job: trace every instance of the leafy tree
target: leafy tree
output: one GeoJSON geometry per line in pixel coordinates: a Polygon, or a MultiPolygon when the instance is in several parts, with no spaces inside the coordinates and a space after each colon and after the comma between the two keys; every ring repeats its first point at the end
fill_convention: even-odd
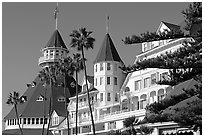
{"type": "Polygon", "coordinates": [[[18,126],[19,126],[19,129],[22,135],[23,135],[23,132],[19,122],[19,115],[17,109],[17,105],[24,103],[27,99],[26,96],[22,96],[20,97],[18,92],[14,91],[12,95],[12,93],[10,93],[8,98],[6,102],[6,104],[10,105],[14,105],[15,112],[18,126]]]}
{"type": "Polygon", "coordinates": [[[86,85],[87,92],[88,102],[91,118],[93,130],[93,134],[95,135],[95,128],[94,121],[93,117],[92,110],[90,102],[90,98],[88,86],[87,81],[87,74],[86,65],[85,61],[84,48],[88,50],[88,49],[92,48],[93,50],[93,47],[95,39],[92,36],[91,38],[92,31],[87,31],[86,28],[80,28],[79,30],[75,30],[70,34],[71,40],[71,44],[70,42],[71,47],[73,47],[77,48],[78,51],[81,51],[82,55],[84,69],[86,85]]]}
{"type": "MultiPolygon", "coordinates": [[[[199,127],[199,129],[202,129],[202,97],[202,36],[202,2],[195,2],[190,4],[188,9],[182,12],[186,18],[187,25],[185,29],[188,31],[190,31],[189,36],[193,38],[195,42],[184,42],[182,47],[175,51],[175,52],[163,54],[154,58],[145,59],[138,61],[133,65],[125,66],[121,66],[121,68],[124,72],[129,73],[140,70],[148,68],[152,68],[169,69],[170,75],[169,73],[168,79],[163,80],[158,82],[158,84],[162,84],[174,86],[180,83],[190,79],[195,79],[200,84],[195,85],[196,89],[183,89],[184,93],[174,96],[169,99],[165,99],[162,101],[150,104],[147,108],[146,118],[141,122],[144,123],[150,122],[151,123],[157,122],[172,121],[178,122],[180,125],[190,127],[196,129],[199,127]],[[164,112],[168,109],[172,109],[171,110],[174,114],[164,112]],[[192,102],[188,101],[193,98],[197,98],[192,102]]],[[[151,40],[150,36],[147,36],[143,34],[146,39],[146,41],[151,40]]],[[[127,39],[131,42],[131,39],[127,39]]]]}

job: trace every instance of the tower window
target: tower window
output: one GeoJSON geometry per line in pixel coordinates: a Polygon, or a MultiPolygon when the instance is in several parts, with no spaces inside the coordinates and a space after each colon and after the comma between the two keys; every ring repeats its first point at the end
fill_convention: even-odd
{"type": "Polygon", "coordinates": [[[110,85],[110,77],[107,77],[107,85],[110,85]]]}
{"type": "Polygon", "coordinates": [[[100,77],[100,85],[104,84],[103,83],[103,77],[100,77]]]}
{"type": "Polygon", "coordinates": [[[107,70],[111,70],[111,63],[107,63],[107,70]]]}
{"type": "Polygon", "coordinates": [[[95,80],[95,86],[97,86],[97,77],[95,80]]]}
{"type": "Polygon", "coordinates": [[[114,85],[117,85],[117,77],[114,77],[114,85]]]}
{"type": "Polygon", "coordinates": [[[114,65],[115,69],[114,67],[115,71],[117,71],[117,64],[114,65]]]}
{"type": "Polygon", "coordinates": [[[107,101],[111,101],[111,94],[109,93],[107,93],[107,101]]]}
{"type": "Polygon", "coordinates": [[[100,71],[103,71],[103,63],[100,63],[100,71]]]}
{"type": "Polygon", "coordinates": [[[118,93],[115,93],[115,102],[118,102],[118,93]]]}
{"type": "Polygon", "coordinates": [[[95,66],[95,72],[97,72],[97,63],[95,66]]]}
{"type": "Polygon", "coordinates": [[[100,101],[103,101],[103,93],[100,93],[100,101]]]}

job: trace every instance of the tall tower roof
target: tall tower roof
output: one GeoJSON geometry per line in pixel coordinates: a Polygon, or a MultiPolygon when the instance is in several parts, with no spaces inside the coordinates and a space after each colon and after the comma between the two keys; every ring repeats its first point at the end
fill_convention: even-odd
{"type": "Polygon", "coordinates": [[[57,47],[67,49],[67,48],[58,30],[56,29],[52,35],[48,42],[44,48],[51,47],[57,47]]]}
{"type": "Polygon", "coordinates": [[[120,62],[124,63],[123,62],[120,57],[115,47],[111,38],[109,34],[107,33],[105,36],[104,40],[101,47],[95,60],[94,63],[96,63],[104,61],[115,61],[120,62]]]}

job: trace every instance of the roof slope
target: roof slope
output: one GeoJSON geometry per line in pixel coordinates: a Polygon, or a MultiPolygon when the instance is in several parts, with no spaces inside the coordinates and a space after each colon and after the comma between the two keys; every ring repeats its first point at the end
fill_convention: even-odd
{"type": "Polygon", "coordinates": [[[95,60],[94,63],[96,63],[104,61],[114,61],[121,62],[123,63],[115,47],[111,38],[109,34],[107,33],[105,36],[104,40],[101,47],[95,60]]]}
{"type": "Polygon", "coordinates": [[[162,23],[163,23],[171,30],[179,30],[180,28],[180,26],[178,25],[174,25],[176,24],[169,23],[162,21],[162,23]]]}
{"type": "MultiPolygon", "coordinates": [[[[44,101],[36,101],[38,97],[42,96],[46,96],[45,109],[46,115],[48,115],[49,103],[50,98],[51,94],[51,88],[49,87],[45,88],[39,78],[38,77],[35,79],[36,85],[35,87],[28,87],[28,88],[24,94],[26,97],[27,95],[27,100],[25,103],[21,104],[18,105],[18,112],[20,117],[43,117],[44,113],[44,101]]],[[[64,95],[64,88],[61,86],[55,86],[52,91],[52,107],[53,111],[57,111],[55,112],[60,116],[65,116],[66,114],[64,107],[65,109],[65,103],[63,102],[59,102],[58,99],[59,97],[63,97],[64,95]]],[[[68,98],[75,95],[75,85],[73,88],[73,81],[75,84],[75,81],[73,77],[68,76],[66,77],[67,87],[65,93],[66,98],[68,98]]],[[[9,119],[17,117],[15,115],[15,113],[14,108],[13,108],[4,119],[9,119]]],[[[57,85],[58,85],[62,82],[63,78],[58,78],[57,85]]]]}
{"type": "Polygon", "coordinates": [[[67,48],[58,30],[55,30],[48,42],[46,46],[43,48],[52,47],[58,47],[62,48],[67,49],[67,48]]]}

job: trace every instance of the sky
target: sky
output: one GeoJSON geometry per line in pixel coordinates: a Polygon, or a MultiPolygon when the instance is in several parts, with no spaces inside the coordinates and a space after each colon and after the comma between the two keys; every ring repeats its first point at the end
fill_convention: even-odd
{"type": "MultiPolygon", "coordinates": [[[[189,4],[188,2],[175,2],[169,3],[165,2],[161,3],[157,2],[147,2],[143,3],[135,2],[105,2],[101,3],[97,2],[93,3],[89,2],[84,3],[82,2],[73,3],[69,2],[59,2],[58,29],[63,39],[70,51],[74,50],[70,48],[69,44],[71,40],[69,35],[72,31],[80,28],[81,27],[86,27],[88,31],[93,31],[92,36],[96,39],[93,50],[85,51],[85,55],[87,59],[87,67],[89,75],[93,75],[93,62],[96,57],[106,33],[106,19],[109,15],[109,33],[121,58],[126,65],[132,64],[136,55],[140,53],[141,48],[137,45],[125,45],[122,41],[126,36],[130,36],[134,34],[139,35],[144,32],[148,31],[153,32],[157,29],[161,21],[165,21],[170,23],[177,24],[181,23],[184,19],[184,17],[181,11],[187,8],[189,4]]],[[[47,43],[55,29],[54,11],[56,6],[56,2],[3,2],[2,5],[2,102],[2,109],[1,113],[3,118],[11,110],[12,106],[9,106],[5,103],[9,93],[15,91],[19,92],[22,95],[27,89],[26,84],[32,82],[35,78],[40,70],[38,64],[38,60],[42,55],[41,50],[47,43]]],[[[81,80],[84,74],[80,74],[81,80]]]]}

